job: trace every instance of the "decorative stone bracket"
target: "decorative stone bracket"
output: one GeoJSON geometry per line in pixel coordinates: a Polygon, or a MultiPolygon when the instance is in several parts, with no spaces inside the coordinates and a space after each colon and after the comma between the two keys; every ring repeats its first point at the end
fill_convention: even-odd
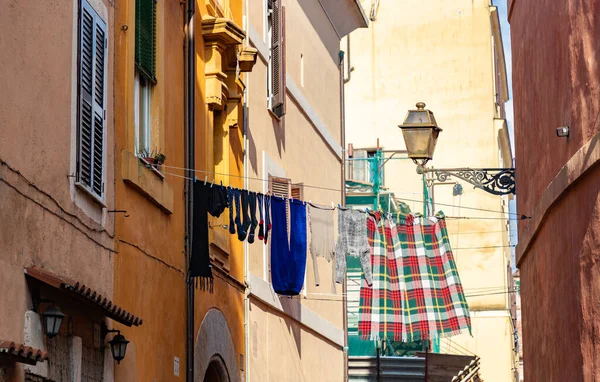
{"type": "Polygon", "coordinates": [[[245,36],[244,31],[231,20],[225,18],[206,16],[202,21],[202,32],[204,40],[205,57],[206,101],[210,108],[217,110],[227,110],[227,125],[231,127],[238,127],[238,109],[245,86],[240,77],[240,72],[250,72],[256,62],[257,56],[257,49],[242,46],[245,36]]]}

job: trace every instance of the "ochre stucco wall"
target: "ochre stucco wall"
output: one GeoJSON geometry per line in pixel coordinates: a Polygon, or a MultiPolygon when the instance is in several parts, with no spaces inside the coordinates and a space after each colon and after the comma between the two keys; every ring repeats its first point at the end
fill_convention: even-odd
{"type": "MultiPolygon", "coordinates": [[[[144,319],[142,326],[132,328],[118,327],[135,346],[135,352],[127,355],[126,362],[115,368],[116,380],[159,381],[184,379],[186,369],[185,344],[186,303],[184,242],[185,226],[183,179],[168,175],[163,180],[144,167],[138,167],[138,174],[160,184],[165,181],[173,190],[173,214],[168,214],[137,189],[124,182],[122,170],[124,159],[123,150],[134,153],[134,64],[135,36],[135,0],[116,3],[117,25],[129,25],[127,32],[118,27],[114,32],[117,45],[115,61],[117,66],[115,81],[119,85],[115,90],[116,108],[116,184],[118,209],[127,210],[128,217],[118,213],[116,242],[119,250],[115,263],[115,301],[144,319]],[[173,371],[174,357],[180,358],[180,377],[175,377],[173,371]]],[[[184,168],[184,131],[183,46],[184,42],[182,8],[178,3],[158,2],[157,7],[157,83],[152,90],[152,148],[159,148],[167,156],[166,165],[184,168]]],[[[166,170],[182,176],[182,170],[166,170]]]]}
{"type": "MultiPolygon", "coordinates": [[[[183,380],[186,373],[186,268],[184,247],[185,229],[185,217],[184,170],[185,164],[184,87],[184,42],[183,7],[177,2],[158,3],[157,40],[157,82],[152,91],[153,148],[159,148],[167,156],[164,181],[143,167],[137,173],[152,179],[152,183],[162,186],[165,182],[172,191],[171,214],[139,190],[124,182],[120,171],[125,157],[121,155],[122,150],[133,151],[134,143],[133,84],[134,62],[134,30],[116,32],[120,43],[118,53],[119,62],[118,81],[123,85],[118,90],[120,114],[117,123],[117,206],[128,211],[129,217],[119,216],[117,230],[120,255],[116,263],[116,297],[118,302],[128,306],[145,320],[139,328],[125,328],[124,333],[135,345],[135,362],[129,361],[116,370],[117,376],[124,379],[133,378],[140,381],[153,380],[183,380]],[[179,377],[175,376],[173,370],[174,356],[180,360],[179,377]]],[[[214,130],[213,111],[207,108],[205,85],[205,55],[201,21],[212,12],[203,0],[196,2],[195,20],[197,73],[196,82],[196,169],[211,172],[208,179],[213,181],[216,164],[228,163],[230,168],[218,168],[226,173],[241,174],[241,129],[231,129],[222,141],[217,142],[208,134],[209,128],[214,130]],[[207,154],[216,152],[217,158],[209,158],[207,154]]],[[[242,282],[244,277],[243,245],[227,233],[230,276],[213,268],[214,282],[213,293],[196,289],[195,305],[194,342],[206,313],[212,308],[220,310],[224,315],[234,343],[236,361],[244,354],[244,295],[242,282]]],[[[119,4],[119,23],[134,25],[134,0],[119,4]]],[[[241,25],[241,3],[225,4],[235,22],[241,25]]],[[[223,180],[223,185],[242,186],[238,178],[216,177],[216,181],[223,180]]],[[[203,380],[202,370],[195,370],[195,380],[203,380]]],[[[202,180],[205,173],[198,172],[196,176],[202,180]]]]}
{"type": "MultiPolygon", "coordinates": [[[[24,273],[24,268],[34,266],[80,281],[110,299],[113,295],[113,246],[114,220],[105,210],[114,208],[113,166],[114,157],[111,149],[105,150],[105,206],[100,205],[84,192],[74,186],[74,178],[67,175],[75,173],[77,110],[77,2],[70,1],[52,2],[33,2],[5,1],[0,12],[0,65],[3,69],[0,78],[0,168],[0,267],[2,274],[0,281],[0,338],[23,343],[25,311],[32,309],[30,292],[24,273]]],[[[106,96],[107,118],[105,139],[109,148],[113,143],[113,112],[112,83],[108,82],[106,96]]],[[[109,31],[113,29],[113,9],[109,1],[93,1],[93,5],[106,23],[109,31]]],[[[79,313],[80,305],[70,306],[64,303],[62,309],[70,318],[79,313]]],[[[16,364],[15,380],[23,381],[22,364],[16,364]]],[[[44,348],[45,334],[37,332],[34,336],[43,340],[35,346],[44,348]]],[[[113,61],[108,59],[107,68],[109,77],[113,72],[113,61]]],[[[91,326],[86,326],[87,332],[74,331],[76,335],[90,335],[91,326]]],[[[113,39],[108,39],[108,55],[113,51],[113,39]]],[[[63,323],[61,335],[67,335],[67,325],[63,323]]],[[[103,317],[93,316],[97,323],[103,317]]]]}

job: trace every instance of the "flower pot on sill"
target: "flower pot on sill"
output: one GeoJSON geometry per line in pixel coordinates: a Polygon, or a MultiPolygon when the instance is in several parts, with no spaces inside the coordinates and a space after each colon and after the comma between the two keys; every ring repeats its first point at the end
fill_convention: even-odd
{"type": "Polygon", "coordinates": [[[147,157],[143,159],[149,164],[152,165],[154,164],[154,158],[152,157],[147,157]]]}

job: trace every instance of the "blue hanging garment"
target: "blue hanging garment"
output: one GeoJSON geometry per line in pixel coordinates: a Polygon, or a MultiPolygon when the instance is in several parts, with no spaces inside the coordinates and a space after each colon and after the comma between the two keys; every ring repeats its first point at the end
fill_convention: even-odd
{"type": "Polygon", "coordinates": [[[271,237],[271,275],[273,288],[277,294],[291,296],[298,295],[302,289],[305,275],[307,251],[307,239],[306,206],[302,201],[290,200],[290,238],[288,243],[286,212],[286,199],[274,196],[271,199],[272,230],[271,237]]]}

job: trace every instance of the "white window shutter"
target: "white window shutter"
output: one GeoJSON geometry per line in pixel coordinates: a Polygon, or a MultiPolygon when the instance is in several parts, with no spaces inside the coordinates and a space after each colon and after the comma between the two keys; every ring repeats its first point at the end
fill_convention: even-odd
{"type": "Polygon", "coordinates": [[[80,42],[79,94],[78,137],[78,161],[77,182],[94,195],[102,199],[104,194],[104,175],[105,135],[106,123],[105,119],[106,99],[106,69],[107,61],[106,56],[107,40],[106,25],[86,0],[82,0],[80,20],[80,42]]]}

